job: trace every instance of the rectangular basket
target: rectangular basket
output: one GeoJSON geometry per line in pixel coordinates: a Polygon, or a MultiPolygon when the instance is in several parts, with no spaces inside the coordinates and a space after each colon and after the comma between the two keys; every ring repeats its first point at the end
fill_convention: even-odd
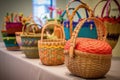
{"type": "Polygon", "coordinates": [[[22,32],[22,26],[23,26],[21,22],[6,22],[6,28],[7,34],[15,34],[15,32],[22,32]]]}
{"type": "Polygon", "coordinates": [[[16,41],[16,36],[7,36],[7,32],[4,30],[1,31],[2,35],[2,38],[5,45],[8,51],[9,50],[20,50],[20,49],[16,41]]]}

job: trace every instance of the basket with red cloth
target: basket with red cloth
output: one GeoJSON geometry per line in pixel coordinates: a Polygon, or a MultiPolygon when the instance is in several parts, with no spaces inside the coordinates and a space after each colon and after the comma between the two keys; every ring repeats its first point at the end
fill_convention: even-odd
{"type": "Polygon", "coordinates": [[[111,65],[112,49],[110,45],[106,42],[106,30],[104,24],[98,19],[94,17],[89,17],[91,18],[84,19],[78,23],[78,24],[74,30],[74,33],[73,31],[71,39],[67,41],[64,49],[66,50],[64,50],[65,56],[65,63],[69,71],[73,74],[77,76],[79,76],[83,78],[99,78],[104,77],[109,70],[111,65]],[[82,26],[85,22],[87,20],[93,20],[95,22],[97,31],[98,39],[86,38],[81,37],[77,38],[78,33],[82,26]]]}

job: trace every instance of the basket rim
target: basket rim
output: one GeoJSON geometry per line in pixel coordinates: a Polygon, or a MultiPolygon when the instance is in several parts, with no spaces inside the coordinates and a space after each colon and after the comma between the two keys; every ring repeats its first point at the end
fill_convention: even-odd
{"type": "MultiPolygon", "coordinates": [[[[74,58],[76,56],[86,56],[88,58],[94,58],[95,59],[99,57],[101,59],[108,59],[112,58],[112,54],[102,54],[92,53],[84,52],[77,50],[75,50],[74,55],[74,56],[70,58],[74,58]]],[[[69,56],[70,52],[69,54],[69,50],[64,50],[64,54],[69,56]]]]}

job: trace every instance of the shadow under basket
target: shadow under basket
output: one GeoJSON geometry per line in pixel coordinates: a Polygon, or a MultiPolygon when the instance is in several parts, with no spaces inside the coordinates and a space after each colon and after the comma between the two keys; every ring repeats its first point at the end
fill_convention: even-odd
{"type": "Polygon", "coordinates": [[[8,49],[6,50],[12,50],[10,51],[15,50],[20,50],[20,49],[16,41],[16,37],[14,36],[7,36],[7,34],[5,30],[3,30],[1,31],[2,35],[2,38],[6,48],[8,49]]]}

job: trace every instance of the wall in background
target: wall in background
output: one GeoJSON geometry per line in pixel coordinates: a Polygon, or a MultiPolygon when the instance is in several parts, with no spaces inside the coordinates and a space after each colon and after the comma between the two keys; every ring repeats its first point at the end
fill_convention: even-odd
{"type": "MultiPolygon", "coordinates": [[[[1,0],[0,3],[0,7],[1,5],[0,10],[0,31],[2,26],[3,26],[3,19],[6,13],[9,12],[23,12],[25,16],[27,16],[31,14],[32,12],[32,0],[6,0],[8,1],[4,0],[1,0]]],[[[66,5],[69,0],[56,0],[57,4],[56,2],[56,6],[60,8],[65,9],[66,5]]],[[[119,36],[119,40],[116,46],[113,50],[113,53],[116,57],[116,55],[120,57],[120,38],[119,36]]],[[[84,1],[86,3],[93,9],[95,5],[96,5],[99,0],[81,0],[84,1]]],[[[113,11],[112,10],[111,15],[117,15],[118,13],[118,11],[114,10],[117,8],[114,3],[113,3],[111,7],[113,11]]],[[[100,15],[102,6],[104,3],[100,4],[100,5],[96,10],[96,15],[100,15]]],[[[0,35],[0,41],[2,41],[1,38],[1,32],[0,35]]],[[[73,7],[77,5],[76,4],[74,5],[73,6],[73,7]]],[[[118,0],[119,2],[120,4],[120,0],[118,0]]],[[[85,16],[84,13],[83,16],[85,16]]]]}
{"type": "MultiPolygon", "coordinates": [[[[0,10],[0,32],[1,30],[3,25],[4,16],[5,16],[7,12],[11,12],[9,13],[13,12],[17,12],[20,13],[20,12],[24,13],[25,16],[30,15],[32,12],[32,0],[1,0],[0,3],[0,7],[1,5],[0,10]]],[[[2,41],[1,38],[1,31],[0,33],[0,41],[2,41]]]]}

